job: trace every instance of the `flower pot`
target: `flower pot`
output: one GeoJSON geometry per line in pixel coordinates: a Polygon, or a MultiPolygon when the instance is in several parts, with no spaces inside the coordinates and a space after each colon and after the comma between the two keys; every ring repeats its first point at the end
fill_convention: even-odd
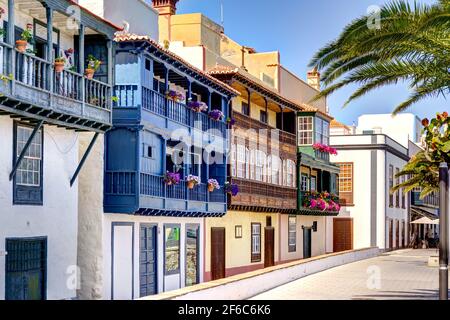
{"type": "Polygon", "coordinates": [[[195,182],[193,181],[188,181],[187,184],[188,189],[193,189],[195,185],[195,182]]]}
{"type": "Polygon", "coordinates": [[[212,184],[208,185],[208,190],[209,192],[213,192],[215,189],[214,185],[210,185],[212,184]]]}
{"type": "Polygon", "coordinates": [[[19,52],[24,53],[26,51],[27,43],[29,43],[25,40],[17,40],[16,43],[16,48],[19,52]]]}
{"type": "Polygon", "coordinates": [[[88,69],[90,68],[86,69],[85,70],[85,76],[89,79],[93,79],[93,78],[95,71],[94,69],[88,69]]]}
{"type": "Polygon", "coordinates": [[[64,70],[65,64],[64,62],[55,62],[54,64],[55,72],[60,73],[64,70]]]}

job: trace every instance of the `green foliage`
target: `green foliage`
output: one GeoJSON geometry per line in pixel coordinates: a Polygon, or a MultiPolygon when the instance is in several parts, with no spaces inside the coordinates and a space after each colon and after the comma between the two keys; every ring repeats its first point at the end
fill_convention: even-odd
{"type": "Polygon", "coordinates": [[[345,86],[354,83],[360,85],[359,89],[350,96],[345,105],[373,90],[380,87],[401,82],[407,82],[412,92],[409,98],[396,107],[394,114],[404,110],[421,99],[449,94],[450,90],[450,0],[441,0],[431,5],[420,4],[416,2],[411,6],[406,0],[398,0],[381,7],[379,18],[379,29],[369,23],[377,18],[366,15],[351,22],[342,32],[339,37],[318,51],[313,58],[310,64],[322,71],[322,80],[326,87],[314,100],[324,97],[345,86]]]}
{"type": "Polygon", "coordinates": [[[28,43],[32,43],[33,37],[33,35],[32,30],[26,29],[21,33],[21,40],[27,41],[28,43]]]}
{"type": "Polygon", "coordinates": [[[396,175],[397,177],[406,176],[407,178],[405,182],[393,187],[391,192],[394,192],[402,188],[405,193],[410,191],[415,188],[422,188],[421,198],[433,192],[439,192],[439,165],[443,162],[450,163],[450,119],[447,112],[441,114],[437,114],[437,117],[431,120],[425,119],[421,122],[424,126],[424,135],[426,148],[411,158],[407,165],[403,168],[401,172],[396,175]]]}
{"type": "Polygon", "coordinates": [[[94,69],[92,70],[97,71],[100,66],[103,63],[101,62],[103,61],[99,60],[92,55],[88,55],[87,60],[88,64],[87,69],[94,69]]]}

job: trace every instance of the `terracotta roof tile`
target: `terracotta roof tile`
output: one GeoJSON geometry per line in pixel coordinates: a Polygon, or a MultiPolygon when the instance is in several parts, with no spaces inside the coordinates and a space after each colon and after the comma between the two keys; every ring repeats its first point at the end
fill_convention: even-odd
{"type": "Polygon", "coordinates": [[[115,35],[114,41],[119,42],[139,42],[141,41],[150,43],[153,46],[157,48],[168,55],[172,58],[178,61],[194,71],[204,76],[213,82],[223,87],[227,90],[236,95],[240,95],[239,91],[226,84],[207,73],[199,69],[171,51],[163,47],[150,37],[143,35],[139,35],[131,33],[117,32],[115,35]]]}

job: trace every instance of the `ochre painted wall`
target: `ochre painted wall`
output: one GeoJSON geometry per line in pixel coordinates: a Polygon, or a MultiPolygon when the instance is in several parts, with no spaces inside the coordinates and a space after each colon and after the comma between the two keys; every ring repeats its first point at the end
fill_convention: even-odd
{"type": "Polygon", "coordinates": [[[264,229],[266,225],[266,217],[270,216],[272,219],[272,225],[275,229],[275,264],[279,259],[279,214],[260,213],[240,211],[228,211],[224,217],[220,218],[207,218],[205,224],[205,281],[210,280],[211,263],[211,228],[216,227],[224,227],[226,234],[226,269],[227,276],[262,268],[264,263],[264,229]],[[261,261],[252,263],[251,260],[251,223],[261,223],[261,261]],[[242,238],[235,238],[235,226],[242,226],[242,238]]]}

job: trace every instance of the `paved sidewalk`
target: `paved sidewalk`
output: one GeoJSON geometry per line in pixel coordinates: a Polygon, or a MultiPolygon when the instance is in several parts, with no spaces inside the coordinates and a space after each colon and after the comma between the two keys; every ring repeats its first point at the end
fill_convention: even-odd
{"type": "Polygon", "coordinates": [[[394,299],[438,299],[438,268],[427,267],[429,255],[438,255],[436,249],[424,250],[418,250],[406,249],[384,254],[377,257],[337,267],[300,279],[258,295],[251,299],[258,300],[329,300],[394,299]]]}

